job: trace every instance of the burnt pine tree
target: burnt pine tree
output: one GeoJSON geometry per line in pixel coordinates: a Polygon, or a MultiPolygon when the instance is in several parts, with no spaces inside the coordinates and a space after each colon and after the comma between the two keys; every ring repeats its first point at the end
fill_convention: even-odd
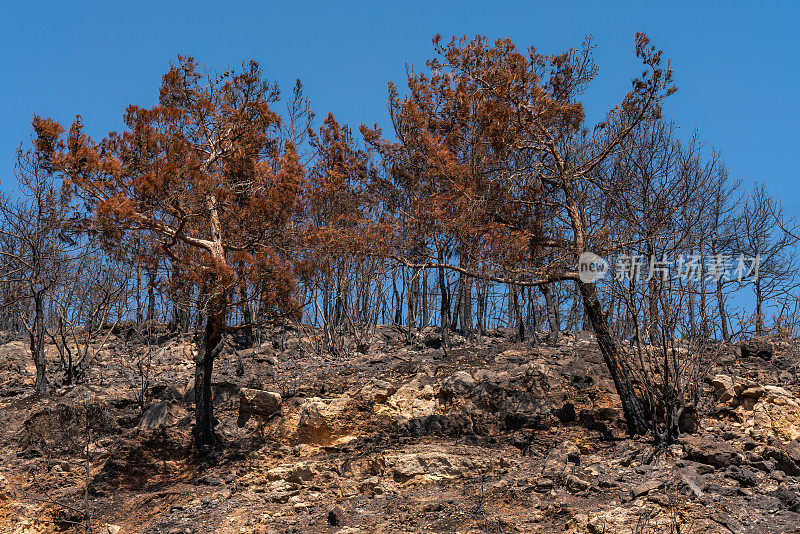
{"type": "Polygon", "coordinates": [[[125,130],[110,134],[96,144],[85,133],[79,116],[64,139],[59,134],[60,127],[51,120],[36,120],[33,125],[40,140],[52,147],[54,165],[63,173],[66,184],[85,202],[91,227],[104,237],[108,246],[123,242],[128,234],[136,234],[142,241],[142,249],[167,258],[175,268],[167,270],[181,280],[170,280],[173,284],[194,286],[202,296],[204,329],[195,365],[195,444],[200,447],[215,443],[211,380],[215,360],[221,349],[229,307],[241,305],[230,296],[242,285],[260,288],[256,298],[265,309],[277,314],[297,312],[294,244],[299,240],[304,173],[292,143],[280,137],[280,118],[270,107],[278,98],[278,88],[264,79],[259,64],[251,61],[238,70],[202,75],[194,59],[181,56],[163,77],[157,105],[148,109],[130,105],[124,114],[125,130]]]}
{"type": "Polygon", "coordinates": [[[406,203],[399,212],[387,214],[383,220],[392,222],[395,248],[385,252],[408,267],[453,270],[467,277],[522,286],[541,286],[558,281],[573,281],[619,395],[631,435],[647,433],[651,422],[647,407],[638,396],[594,284],[582,282],[574,268],[579,256],[588,251],[602,252],[609,246],[606,229],[588,224],[587,214],[595,202],[614,191],[614,184],[599,183],[596,172],[639,124],[660,118],[660,101],[675,91],[670,68],[661,64],[661,52],[652,47],[644,34],[635,35],[635,52],[645,70],[632,83],[632,88],[593,130],[586,127],[580,95],[596,74],[590,42],[561,54],[544,55],[532,48],[522,53],[507,39],[490,44],[483,37],[433,41],[438,56],[427,63],[429,73],[410,73],[407,80],[408,96],[402,97],[391,83],[389,101],[397,142],[384,141],[379,129],[361,128],[366,138],[388,162],[389,182],[380,189],[389,199],[404,198],[406,203]],[[421,258],[406,247],[404,236],[423,227],[432,240],[451,238],[470,247],[470,257],[482,259],[480,271],[465,262],[443,264],[437,257],[421,258]]]}

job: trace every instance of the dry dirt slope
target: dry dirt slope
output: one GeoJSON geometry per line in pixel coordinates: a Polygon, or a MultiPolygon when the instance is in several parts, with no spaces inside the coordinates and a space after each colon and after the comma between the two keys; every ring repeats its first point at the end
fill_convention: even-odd
{"type": "Polygon", "coordinates": [[[97,356],[86,384],[57,388],[47,400],[31,396],[32,373],[22,340],[0,335],[0,533],[83,532],[86,489],[94,533],[431,532],[705,532],[800,532],[800,419],[798,359],[790,345],[777,346],[773,358],[736,357],[733,347],[710,372],[697,431],[669,449],[657,449],[645,441],[624,439],[619,403],[590,334],[567,335],[558,347],[508,341],[500,330],[475,343],[460,339],[445,354],[430,330],[410,341],[393,327],[379,327],[365,352],[336,357],[315,352],[312,331],[289,328],[267,333],[274,341],[255,350],[229,351],[219,362],[215,392],[222,447],[199,458],[190,446],[192,350],[191,340],[163,333],[149,345],[120,331],[97,356]],[[146,402],[137,402],[144,368],[150,380],[146,402]],[[240,400],[256,414],[238,425],[240,400]]]}

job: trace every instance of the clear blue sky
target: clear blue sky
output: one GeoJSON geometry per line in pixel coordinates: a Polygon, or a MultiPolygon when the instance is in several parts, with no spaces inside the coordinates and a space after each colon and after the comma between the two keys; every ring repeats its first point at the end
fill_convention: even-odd
{"type": "Polygon", "coordinates": [[[430,38],[436,33],[510,37],[522,48],[533,45],[543,51],[554,52],[578,45],[587,32],[594,36],[599,77],[584,98],[592,120],[617,102],[638,70],[633,55],[633,34],[644,30],[672,62],[680,91],[665,106],[687,136],[695,126],[709,143],[721,150],[733,174],[749,182],[762,179],[793,215],[800,214],[800,199],[796,184],[800,83],[797,36],[800,6],[787,1],[759,5],[754,2],[546,2],[342,2],[182,2],[163,0],[159,2],[8,2],[4,7],[0,35],[0,181],[4,190],[12,187],[13,154],[20,141],[28,137],[30,120],[35,113],[69,123],[76,114],[83,115],[88,131],[96,137],[119,127],[126,104],[153,105],[161,76],[178,53],[191,55],[207,66],[222,69],[252,58],[262,63],[266,74],[288,92],[295,78],[300,77],[319,117],[331,110],[343,122],[386,125],[386,81],[403,82],[405,63],[422,67],[431,54],[430,38]]]}

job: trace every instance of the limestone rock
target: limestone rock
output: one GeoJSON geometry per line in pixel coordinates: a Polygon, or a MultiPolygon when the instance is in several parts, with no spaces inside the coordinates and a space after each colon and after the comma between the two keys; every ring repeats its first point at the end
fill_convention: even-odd
{"type": "Polygon", "coordinates": [[[419,482],[428,482],[440,480],[452,479],[467,474],[473,475],[484,467],[467,456],[448,453],[444,451],[429,451],[415,452],[386,456],[385,460],[386,466],[396,482],[401,483],[410,481],[419,482]]]}
{"type": "Polygon", "coordinates": [[[681,438],[681,443],[684,445],[686,458],[697,462],[704,463],[719,468],[726,468],[731,465],[740,465],[743,461],[743,455],[726,442],[691,435],[681,438]]]}
{"type": "Polygon", "coordinates": [[[602,534],[628,532],[636,532],[644,524],[654,532],[668,532],[671,519],[666,513],[662,512],[660,506],[648,503],[644,505],[627,507],[620,506],[605,511],[589,519],[587,523],[587,531],[592,534],[602,534]]]}
{"type": "Polygon", "coordinates": [[[554,480],[563,479],[569,463],[576,464],[580,463],[580,451],[575,444],[569,441],[565,441],[558,446],[550,450],[545,459],[542,476],[554,480]]]}
{"type": "Polygon", "coordinates": [[[717,375],[711,380],[711,384],[714,389],[714,394],[719,402],[726,402],[730,400],[734,397],[733,384],[733,380],[730,376],[724,375],[717,375]]]}
{"type": "Polygon", "coordinates": [[[273,481],[282,480],[296,484],[303,484],[311,482],[319,472],[316,466],[313,462],[304,461],[293,464],[276,467],[267,471],[266,475],[267,479],[273,481]]]}
{"type": "Polygon", "coordinates": [[[748,426],[755,430],[765,431],[769,434],[779,438],[784,441],[793,441],[800,438],[800,402],[783,388],[771,386],[764,386],[765,395],[756,402],[753,407],[752,416],[748,422],[748,426]]]}
{"type": "Polygon", "coordinates": [[[362,400],[372,404],[384,404],[392,394],[393,395],[398,389],[392,384],[386,381],[376,379],[360,389],[360,396],[362,400]]]}
{"type": "Polygon", "coordinates": [[[155,430],[160,428],[176,426],[184,418],[188,416],[188,412],[175,401],[166,401],[153,404],[144,412],[138,424],[138,429],[148,431],[155,430]]]}
{"type": "Polygon", "coordinates": [[[296,420],[296,426],[292,432],[294,440],[301,443],[309,444],[328,445],[339,439],[347,438],[347,428],[352,422],[346,414],[348,406],[353,400],[347,395],[328,400],[317,397],[308,398],[300,407],[296,420]]]}
{"type": "Polygon", "coordinates": [[[476,382],[468,372],[464,371],[459,371],[444,380],[440,387],[439,396],[445,399],[451,399],[456,396],[469,396],[475,387],[476,382]]]}
{"type": "Polygon", "coordinates": [[[664,485],[663,481],[653,479],[642,483],[636,486],[632,489],[632,493],[634,497],[640,497],[661,489],[664,485]]]}
{"type": "Polygon", "coordinates": [[[565,483],[566,488],[570,491],[575,493],[585,491],[591,487],[591,483],[576,476],[571,474],[566,476],[565,483]]]}
{"type": "Polygon", "coordinates": [[[247,388],[241,388],[239,392],[240,400],[237,425],[241,427],[245,425],[251,416],[256,416],[262,418],[267,418],[276,413],[280,412],[282,399],[280,393],[247,388]]]}
{"type": "Polygon", "coordinates": [[[400,387],[387,401],[387,409],[378,413],[384,413],[401,417],[407,419],[426,417],[433,414],[437,403],[434,394],[433,381],[426,373],[420,373],[410,382],[400,387]]]}

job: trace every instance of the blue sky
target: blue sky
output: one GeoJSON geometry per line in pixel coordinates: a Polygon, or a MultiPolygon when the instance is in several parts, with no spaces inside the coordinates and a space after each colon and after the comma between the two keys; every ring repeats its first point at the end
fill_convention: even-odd
{"type": "Polygon", "coordinates": [[[796,27],[800,21],[800,6],[789,2],[771,2],[768,7],[751,2],[614,2],[532,2],[433,2],[420,2],[156,2],[17,2],[5,5],[0,34],[0,179],[3,189],[12,189],[13,154],[18,144],[29,136],[32,114],[50,116],[68,124],[77,113],[83,115],[88,131],[97,137],[119,127],[126,104],[153,105],[161,76],[178,53],[195,56],[204,66],[223,69],[253,58],[262,63],[265,73],[288,93],[296,77],[301,78],[318,117],[333,112],[340,120],[356,126],[360,123],[387,125],[386,85],[389,80],[403,82],[405,64],[422,67],[431,54],[430,40],[434,34],[509,37],[523,48],[531,45],[550,53],[578,45],[586,33],[594,35],[599,76],[585,96],[590,120],[596,120],[623,95],[638,70],[633,54],[633,34],[644,30],[671,61],[680,91],[667,102],[666,111],[688,136],[696,126],[709,144],[721,150],[733,175],[750,182],[763,179],[791,214],[800,214],[800,199],[795,182],[800,92],[796,27]]]}

